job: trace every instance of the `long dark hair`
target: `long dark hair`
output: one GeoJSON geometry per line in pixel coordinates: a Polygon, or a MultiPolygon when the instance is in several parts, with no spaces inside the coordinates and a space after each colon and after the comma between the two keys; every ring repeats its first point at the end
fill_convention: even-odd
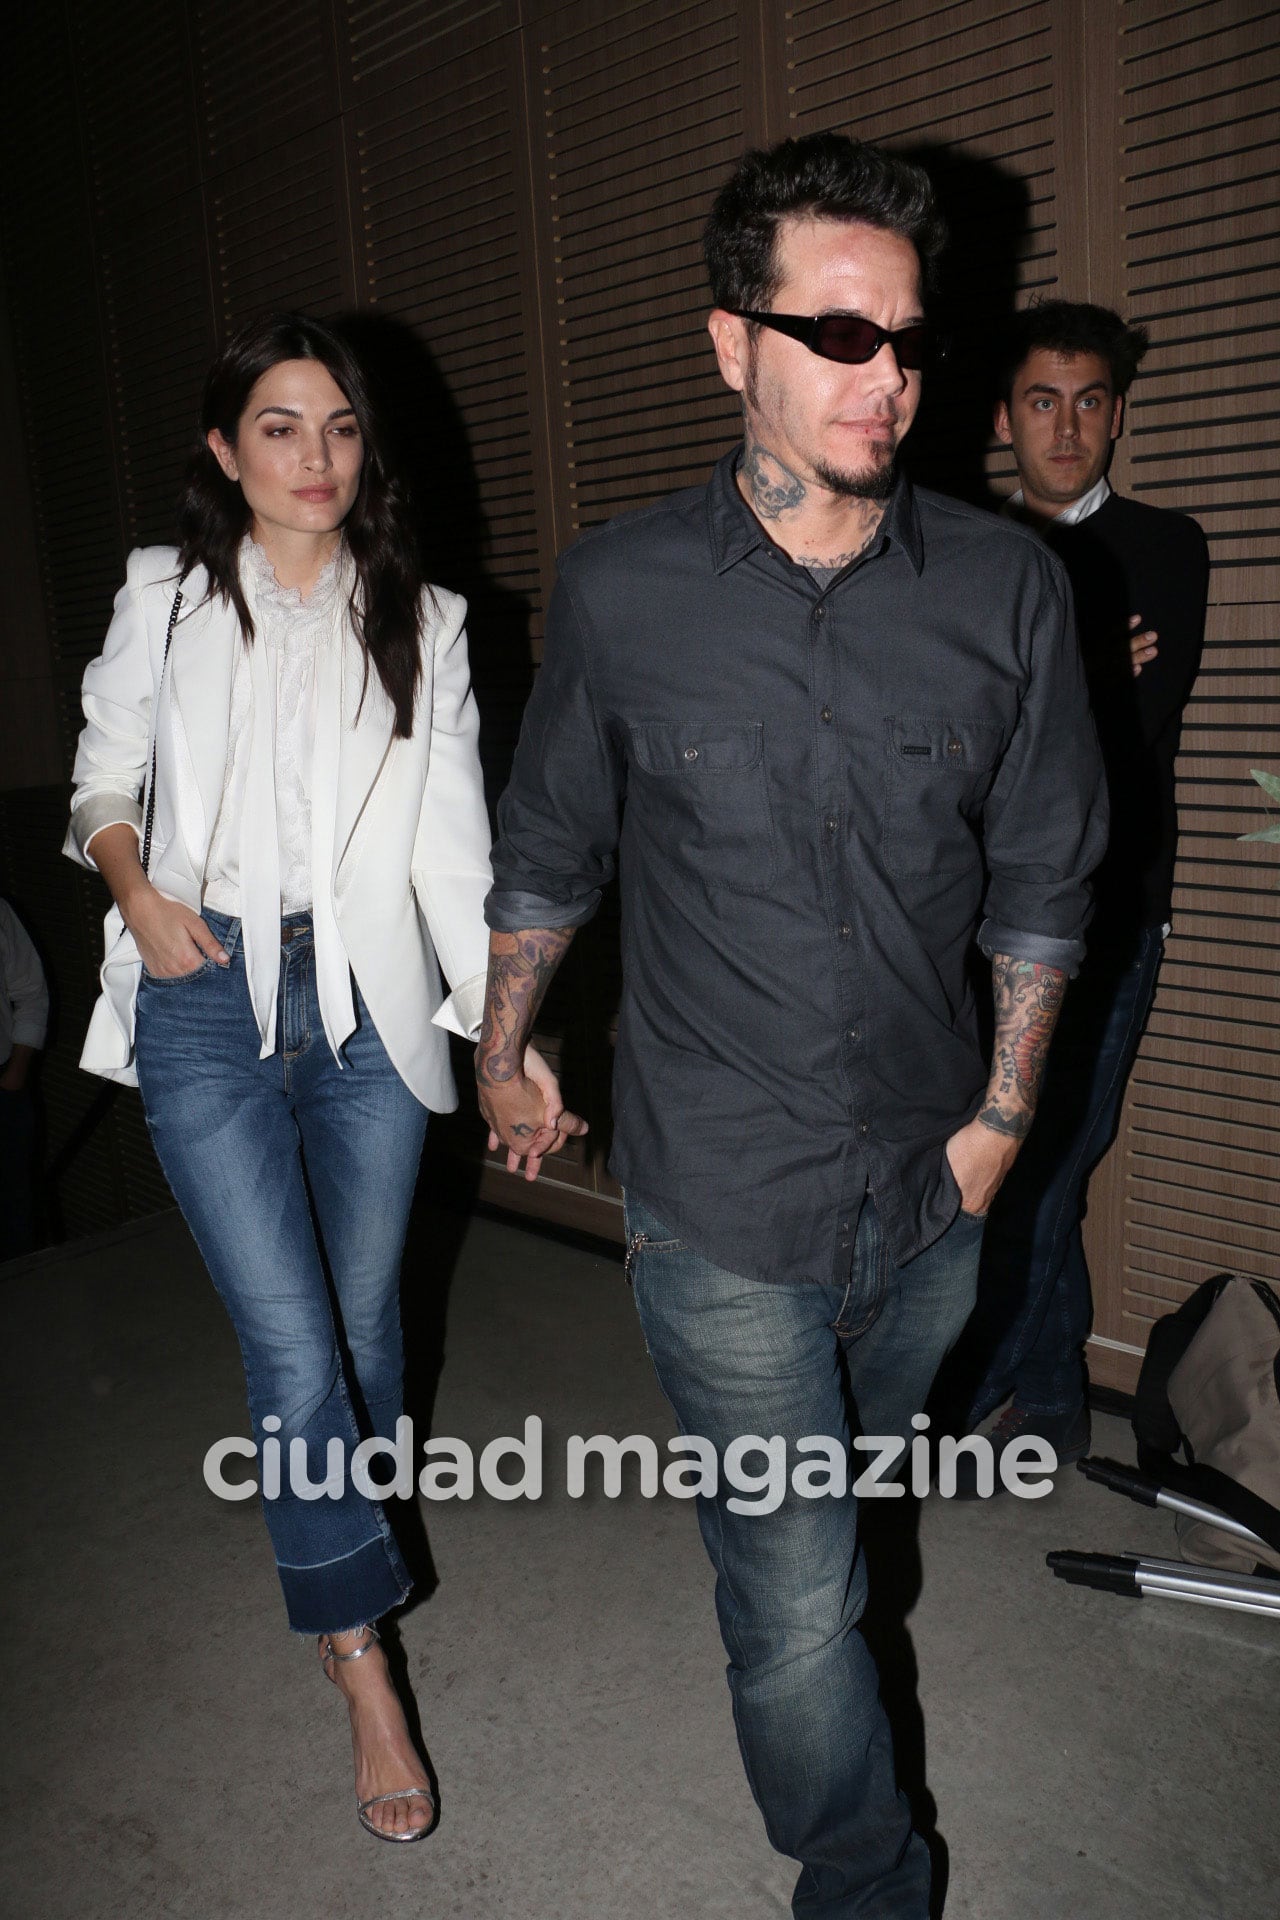
{"type": "Polygon", "coordinates": [[[255,631],[239,576],[238,551],[252,515],[239,484],[226,477],[205,440],[214,428],[234,446],[251,390],[263,373],[284,360],[316,360],[326,368],[353,409],[365,446],[358,492],[342,529],[356,571],[350,598],[351,623],[364,651],[366,686],[370,662],[395,710],[395,735],[410,737],[420,677],[420,594],[423,586],[416,539],[404,493],[383,462],[379,429],[364,370],[352,349],[333,326],[294,312],[262,315],[242,326],[227,342],[208,373],[201,407],[198,442],[191,455],[177,517],[180,571],[203,564],[213,592],[234,608],[247,644],[255,631]]]}

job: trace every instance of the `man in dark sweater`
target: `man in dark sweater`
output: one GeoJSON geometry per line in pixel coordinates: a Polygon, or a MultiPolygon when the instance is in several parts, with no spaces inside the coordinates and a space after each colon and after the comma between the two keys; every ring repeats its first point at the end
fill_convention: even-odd
{"type": "MultiPolygon", "coordinates": [[[[1091,1318],[1091,1292],[1081,1233],[1087,1177],[1114,1137],[1126,1083],[1151,1005],[1169,923],[1177,830],[1173,774],[1182,716],[1197,671],[1203,639],[1208,573],[1206,538],[1193,519],[1116,495],[1105,477],[1113,443],[1120,432],[1124,399],[1148,340],[1109,309],[1051,301],[1018,314],[1008,343],[994,425],[999,438],[1012,447],[1021,484],[1005,509],[1036,528],[1066,567],[1110,792],[1109,852],[1094,877],[1096,905],[1085,964],[1067,993],[1032,1133],[990,1212],[984,1239],[978,1306],[950,1364],[946,1398],[970,1429],[1009,1400],[991,1435],[997,1455],[1013,1440],[1033,1434],[1048,1440],[1064,1464],[1089,1450],[1084,1351],[1091,1318]]],[[[977,1492],[972,1463],[961,1459],[960,1495],[977,1492]]]]}

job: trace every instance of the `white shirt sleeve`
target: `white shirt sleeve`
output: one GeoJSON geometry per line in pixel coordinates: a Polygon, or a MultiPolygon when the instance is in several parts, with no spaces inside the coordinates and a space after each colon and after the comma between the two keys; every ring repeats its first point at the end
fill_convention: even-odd
{"type": "Polygon", "coordinates": [[[14,1045],[23,1044],[39,1049],[43,1046],[47,1033],[49,998],[44,974],[35,947],[8,902],[0,901],[0,1014],[0,1058],[6,1058],[14,1045]],[[3,1030],[8,1027],[7,1041],[3,1030]]]}

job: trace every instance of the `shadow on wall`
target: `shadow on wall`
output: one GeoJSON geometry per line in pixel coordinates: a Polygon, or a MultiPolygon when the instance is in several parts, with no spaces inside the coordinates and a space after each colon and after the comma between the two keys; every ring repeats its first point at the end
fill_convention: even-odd
{"type": "Polygon", "coordinates": [[[917,482],[987,508],[996,504],[986,474],[986,455],[992,439],[992,410],[996,392],[995,360],[999,339],[1018,303],[1019,263],[1034,258],[1037,248],[1032,200],[1026,182],[995,163],[940,145],[922,144],[899,151],[930,173],[951,239],[943,260],[936,312],[939,329],[949,342],[948,357],[927,375],[920,414],[905,445],[904,461],[917,482]]]}
{"type": "Polygon", "coordinates": [[[530,645],[531,608],[527,599],[500,586],[489,569],[489,539],[468,432],[455,400],[428,347],[407,325],[388,316],[361,310],[341,316],[334,322],[352,343],[369,373],[373,396],[388,433],[388,465],[402,478],[410,497],[425,577],[464,596],[468,603],[467,631],[474,687],[482,718],[481,749],[491,812],[506,783],[523,710],[533,679],[530,645]]]}
{"type": "MultiPolygon", "coordinates": [[[[941,145],[925,143],[897,150],[929,173],[950,234],[932,312],[948,350],[945,358],[927,373],[920,413],[904,446],[903,464],[917,483],[992,511],[1000,505],[987,474],[987,456],[993,440],[992,414],[997,391],[997,360],[1001,339],[1019,303],[1019,265],[1035,253],[1034,210],[1026,181],[992,162],[941,145]]],[[[988,1052],[994,1038],[989,964],[974,945],[969,955],[969,985],[977,1006],[981,1042],[988,1052]]]]}
{"type": "MultiPolygon", "coordinates": [[[[526,597],[503,587],[491,573],[489,539],[468,429],[429,347],[408,326],[390,316],[358,310],[335,321],[359,353],[389,435],[388,460],[409,491],[424,573],[431,581],[464,595],[468,603],[467,629],[474,690],[481,715],[481,755],[491,815],[507,783],[525,706],[534,678],[530,636],[532,608],[526,597]]],[[[591,1154],[606,1154],[609,1135],[607,1081],[610,1054],[609,1017],[617,1000],[599,988],[616,976],[616,931],[605,914],[602,924],[584,930],[552,985],[538,1021],[539,1043],[562,1073],[569,1102],[591,1113],[591,1154]]],[[[446,1183],[452,1204],[469,1207],[476,1196],[482,1169],[478,1152],[484,1138],[474,1090],[472,1048],[456,1041],[452,1059],[460,1098],[457,1114],[433,1118],[429,1136],[427,1188],[434,1168],[447,1167],[446,1183]]],[[[433,1349],[433,1337],[422,1336],[422,1350],[433,1349]]]]}

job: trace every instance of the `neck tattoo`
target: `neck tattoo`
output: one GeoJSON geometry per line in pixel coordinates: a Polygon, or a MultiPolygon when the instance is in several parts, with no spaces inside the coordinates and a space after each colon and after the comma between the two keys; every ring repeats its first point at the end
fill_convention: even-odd
{"type": "Polygon", "coordinates": [[[808,491],[803,481],[775,455],[761,445],[748,430],[746,437],[740,472],[740,483],[752,508],[762,521],[776,521],[782,514],[799,508],[806,500],[808,491]]]}
{"type": "MultiPolygon", "coordinates": [[[[739,488],[756,515],[766,525],[777,522],[807,505],[818,506],[807,484],[775,454],[761,444],[748,427],[738,478],[739,488]]],[[[841,550],[834,553],[791,553],[797,564],[828,570],[843,569],[861,556],[869,546],[883,519],[885,503],[851,494],[842,498],[841,550]]]]}

